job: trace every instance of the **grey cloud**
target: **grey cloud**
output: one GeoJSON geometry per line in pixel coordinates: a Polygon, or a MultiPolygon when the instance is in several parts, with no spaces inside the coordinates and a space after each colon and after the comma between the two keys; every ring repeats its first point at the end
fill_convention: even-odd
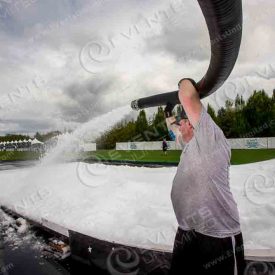
{"type": "Polygon", "coordinates": [[[64,88],[64,94],[69,98],[72,103],[70,106],[64,104],[60,104],[59,106],[61,114],[64,120],[79,122],[85,122],[90,118],[97,115],[102,114],[106,109],[104,101],[104,96],[110,92],[111,85],[116,80],[110,76],[103,80],[97,79],[99,78],[89,80],[82,83],[75,82],[64,88]]]}
{"type": "Polygon", "coordinates": [[[41,24],[45,25],[49,24],[54,21],[63,20],[61,19],[73,13],[77,10],[81,8],[88,1],[63,0],[65,1],[46,0],[48,1],[40,0],[35,0],[17,1],[13,1],[1,2],[0,11],[0,21],[4,27],[6,32],[8,32],[10,35],[23,36],[26,29],[31,27],[37,24],[41,24]]]}
{"type": "Polygon", "coordinates": [[[187,61],[194,60],[202,61],[208,59],[209,59],[209,41],[208,34],[205,22],[197,2],[186,1],[181,4],[176,12],[172,13],[170,11],[170,17],[167,19],[163,18],[162,25],[163,30],[160,34],[146,40],[147,44],[146,50],[153,52],[166,52],[174,56],[177,61],[183,63],[187,61]]]}
{"type": "MultiPolygon", "coordinates": [[[[206,25],[197,1],[189,0],[170,0],[183,3],[182,9],[176,9],[177,12],[168,18],[163,17],[159,22],[153,24],[151,29],[139,24],[141,18],[152,19],[155,13],[167,9],[170,2],[161,0],[119,0],[115,1],[111,0],[73,0],[53,1],[36,0],[34,4],[6,18],[1,18],[0,45],[1,56],[0,63],[0,97],[32,82],[37,74],[45,84],[40,85],[41,95],[45,93],[48,97],[38,96],[39,103],[31,98],[18,101],[18,110],[5,110],[5,120],[0,107],[0,116],[6,132],[17,131],[33,131],[79,124],[118,106],[129,104],[133,99],[175,89],[177,80],[183,75],[199,77],[205,73],[210,55],[209,40],[206,25]],[[114,36],[115,46],[114,51],[97,68],[99,73],[94,75],[83,70],[78,59],[81,48],[89,41],[106,41],[109,35],[114,36]],[[141,30],[140,34],[134,34],[128,39],[124,36],[137,25],[141,30]]],[[[261,67],[275,62],[271,47],[275,43],[273,26],[275,22],[271,12],[275,7],[274,0],[244,0],[244,36],[239,59],[229,81],[253,75],[257,72],[262,73],[261,67]]],[[[265,88],[273,79],[268,82],[259,77],[250,81],[252,86],[265,88]]]]}
{"type": "MultiPolygon", "coordinates": [[[[38,131],[44,132],[48,130],[53,130],[54,128],[53,124],[51,120],[36,119],[23,119],[17,118],[15,119],[10,119],[0,120],[0,124],[5,124],[9,125],[10,129],[7,131],[10,133],[24,133],[29,132],[34,133],[38,131]]],[[[1,131],[0,129],[0,134],[2,135],[6,133],[6,131],[1,131]]]]}
{"type": "Polygon", "coordinates": [[[188,61],[193,60],[201,61],[209,59],[210,53],[209,55],[210,48],[207,42],[200,39],[200,35],[194,30],[186,30],[178,27],[171,30],[166,30],[159,36],[152,39],[147,39],[148,50],[155,53],[158,52],[167,52],[171,54],[175,57],[178,62],[184,62],[188,61]]]}

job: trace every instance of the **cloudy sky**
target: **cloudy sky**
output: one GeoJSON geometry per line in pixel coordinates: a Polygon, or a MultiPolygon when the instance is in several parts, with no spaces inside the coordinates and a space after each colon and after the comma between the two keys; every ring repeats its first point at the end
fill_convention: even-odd
{"type": "MultiPolygon", "coordinates": [[[[37,131],[62,130],[76,127],[94,117],[128,104],[134,99],[158,93],[175,90],[179,79],[183,77],[191,77],[199,81],[209,65],[210,51],[209,40],[205,22],[197,1],[191,0],[27,0],[0,0],[0,135],[8,133],[33,133],[37,131]]],[[[275,37],[275,0],[243,0],[244,19],[243,38],[240,54],[235,68],[227,82],[218,92],[203,101],[212,103],[215,109],[222,107],[226,99],[234,99],[237,92],[247,98],[254,89],[265,89],[270,95],[275,87],[275,57],[274,53],[275,37]]]]}

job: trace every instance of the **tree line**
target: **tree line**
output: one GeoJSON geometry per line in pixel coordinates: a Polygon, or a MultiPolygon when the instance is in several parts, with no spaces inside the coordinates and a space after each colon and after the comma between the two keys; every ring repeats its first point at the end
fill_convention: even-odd
{"type": "MultiPolygon", "coordinates": [[[[207,106],[207,111],[215,122],[223,131],[227,138],[237,138],[268,137],[275,136],[275,88],[271,97],[270,98],[264,90],[254,91],[252,95],[245,101],[242,96],[237,95],[235,100],[226,100],[225,107],[221,107],[216,113],[213,107],[209,103],[207,106]]],[[[170,139],[166,125],[164,111],[162,107],[158,107],[156,112],[151,119],[148,119],[145,110],[141,110],[135,120],[133,119],[129,121],[125,120],[119,122],[99,137],[96,141],[98,149],[111,149],[115,148],[116,142],[141,141],[159,141],[163,139],[170,140],[170,139]]],[[[177,110],[173,113],[176,114],[177,110]]]]}
{"type": "MultiPolygon", "coordinates": [[[[271,97],[268,96],[264,90],[256,91],[245,101],[242,96],[237,95],[235,100],[227,100],[224,107],[221,107],[216,113],[210,104],[207,105],[207,110],[215,122],[223,131],[227,138],[275,137],[275,88],[271,97]]],[[[170,140],[165,121],[164,108],[158,107],[156,112],[151,118],[147,118],[145,110],[140,111],[136,119],[121,121],[108,130],[95,140],[98,149],[111,149],[115,148],[116,142],[141,141],[159,141],[163,139],[170,140]]],[[[29,139],[30,135],[8,134],[5,136],[0,136],[0,142],[5,141],[9,141],[29,139]]],[[[62,133],[59,131],[54,131],[44,134],[36,133],[34,137],[43,142],[62,133]]],[[[173,109],[175,115],[179,106],[173,109]]]]}
{"type": "MultiPolygon", "coordinates": [[[[4,136],[0,136],[0,142],[4,142],[11,141],[27,140],[32,139],[32,137],[28,135],[16,134],[8,134],[4,136]]],[[[42,142],[44,142],[56,136],[61,134],[61,132],[59,131],[52,131],[44,134],[42,134],[38,132],[37,131],[33,138],[35,138],[42,142]]]]}

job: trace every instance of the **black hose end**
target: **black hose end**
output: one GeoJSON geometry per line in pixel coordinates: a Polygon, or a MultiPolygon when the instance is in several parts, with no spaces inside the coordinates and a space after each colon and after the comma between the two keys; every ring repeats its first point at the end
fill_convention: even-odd
{"type": "Polygon", "coordinates": [[[138,110],[139,110],[138,104],[138,100],[135,100],[131,102],[131,107],[132,109],[137,111],[138,110]]]}

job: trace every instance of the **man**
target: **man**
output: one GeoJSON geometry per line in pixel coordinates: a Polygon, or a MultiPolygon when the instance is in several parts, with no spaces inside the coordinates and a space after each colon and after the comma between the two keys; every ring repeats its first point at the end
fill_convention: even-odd
{"type": "Polygon", "coordinates": [[[167,151],[168,147],[167,143],[165,139],[163,139],[162,144],[162,149],[164,154],[167,155],[167,151]]]}
{"type": "Polygon", "coordinates": [[[238,210],[229,186],[229,170],[231,154],[231,148],[222,131],[214,122],[202,104],[193,79],[182,79],[179,84],[179,99],[183,108],[181,114],[177,119],[173,118],[172,113],[173,106],[167,105],[165,109],[166,121],[169,129],[174,128],[174,132],[178,130],[176,135],[180,135],[185,144],[173,183],[171,194],[172,203],[179,226],[175,239],[170,274],[219,275],[227,275],[244,274],[244,262],[243,241],[240,226],[238,210]]]}

